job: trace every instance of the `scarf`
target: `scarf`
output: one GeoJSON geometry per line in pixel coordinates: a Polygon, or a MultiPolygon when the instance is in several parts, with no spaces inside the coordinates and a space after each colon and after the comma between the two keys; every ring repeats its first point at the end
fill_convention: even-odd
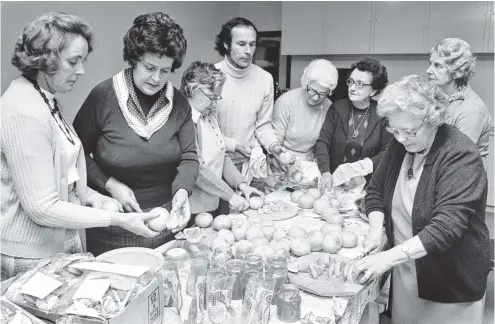
{"type": "Polygon", "coordinates": [[[113,77],[113,86],[118,100],[119,106],[128,125],[137,135],[147,140],[166,123],[172,110],[173,96],[174,89],[170,81],[167,82],[162,90],[160,90],[160,95],[148,114],[149,115],[145,115],[137,98],[133,84],[132,69],[128,68],[121,71],[113,77]]]}

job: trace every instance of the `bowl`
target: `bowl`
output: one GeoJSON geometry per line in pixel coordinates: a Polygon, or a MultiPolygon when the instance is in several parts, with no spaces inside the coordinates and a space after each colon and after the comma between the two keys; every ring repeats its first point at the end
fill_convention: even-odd
{"type": "Polygon", "coordinates": [[[143,266],[147,267],[152,270],[157,271],[163,267],[164,263],[164,258],[162,254],[152,249],[147,248],[135,247],[130,247],[126,248],[122,248],[109,251],[98,256],[96,259],[100,261],[105,261],[117,264],[128,265],[143,266]]]}

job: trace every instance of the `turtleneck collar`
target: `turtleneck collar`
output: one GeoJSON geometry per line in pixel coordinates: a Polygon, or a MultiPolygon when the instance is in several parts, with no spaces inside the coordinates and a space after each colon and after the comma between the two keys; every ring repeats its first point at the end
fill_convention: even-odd
{"type": "Polygon", "coordinates": [[[235,78],[244,78],[249,72],[252,68],[252,64],[248,67],[244,69],[239,69],[235,67],[228,61],[227,56],[225,56],[224,59],[224,65],[223,63],[224,68],[224,72],[235,78]]]}

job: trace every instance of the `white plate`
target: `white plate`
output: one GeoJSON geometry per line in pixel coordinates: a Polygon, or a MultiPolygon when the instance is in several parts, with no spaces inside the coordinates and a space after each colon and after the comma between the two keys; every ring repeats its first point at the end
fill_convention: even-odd
{"type": "Polygon", "coordinates": [[[157,251],[148,248],[134,247],[129,247],[127,248],[115,249],[99,255],[96,259],[102,261],[106,261],[117,264],[145,266],[153,270],[157,271],[163,267],[164,263],[164,258],[162,254],[157,251]]]}

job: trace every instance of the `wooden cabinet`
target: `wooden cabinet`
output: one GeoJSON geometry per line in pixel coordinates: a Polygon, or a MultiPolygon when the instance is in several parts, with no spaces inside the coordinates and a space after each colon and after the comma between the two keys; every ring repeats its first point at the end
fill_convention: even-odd
{"type": "Polygon", "coordinates": [[[323,36],[324,52],[327,54],[352,54],[369,53],[370,49],[371,34],[372,28],[372,2],[362,2],[326,1],[325,15],[323,23],[323,36]]]}
{"type": "Polygon", "coordinates": [[[347,2],[343,1],[309,2],[297,1],[293,2],[286,1],[282,3],[282,55],[380,54],[403,54],[426,53],[438,42],[447,37],[459,37],[467,41],[475,53],[494,51],[494,32],[493,3],[489,1],[438,2],[434,1],[401,1],[375,2],[365,1],[347,2]]]}
{"type": "Polygon", "coordinates": [[[300,1],[288,2],[284,1],[282,4],[282,55],[303,55],[324,54],[323,37],[323,29],[322,27],[325,16],[325,2],[306,2],[300,1]]]}
{"type": "Polygon", "coordinates": [[[373,53],[410,53],[425,52],[424,44],[427,20],[427,16],[428,2],[410,2],[395,1],[391,2],[375,2],[374,35],[372,50],[373,53]]]}
{"type": "Polygon", "coordinates": [[[494,16],[495,6],[492,2],[490,7],[491,7],[489,11],[489,22],[488,24],[489,28],[487,32],[487,50],[490,52],[494,52],[494,16]]]}
{"type": "Polygon", "coordinates": [[[447,37],[458,37],[463,39],[469,43],[473,52],[480,52],[484,50],[483,42],[484,38],[486,14],[489,7],[489,2],[474,1],[450,2],[440,2],[432,1],[430,4],[427,43],[428,51],[438,42],[447,37]]]}

